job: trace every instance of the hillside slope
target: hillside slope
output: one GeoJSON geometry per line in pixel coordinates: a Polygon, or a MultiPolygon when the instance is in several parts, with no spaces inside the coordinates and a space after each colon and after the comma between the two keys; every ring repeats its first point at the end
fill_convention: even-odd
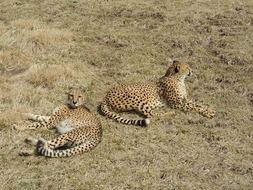
{"type": "Polygon", "coordinates": [[[0,189],[210,189],[251,189],[253,182],[253,31],[253,0],[242,1],[232,0],[223,1],[217,0],[202,0],[138,1],[130,0],[126,1],[51,0],[38,1],[34,0],[1,0],[0,7],[0,189]],[[185,113],[167,108],[157,111],[161,116],[152,118],[150,126],[146,128],[122,125],[98,115],[103,125],[104,134],[102,143],[91,152],[73,157],[60,159],[49,159],[39,156],[19,157],[18,152],[22,149],[31,149],[23,141],[27,136],[50,138],[55,136],[54,131],[16,131],[11,128],[11,124],[24,122],[21,116],[22,111],[48,115],[55,107],[63,102],[65,97],[64,92],[70,85],[79,85],[87,88],[87,106],[94,112],[108,89],[115,85],[155,79],[163,75],[173,58],[188,62],[192,67],[194,76],[186,79],[190,97],[198,102],[209,106],[217,110],[217,115],[212,121],[193,113],[185,113]]]}

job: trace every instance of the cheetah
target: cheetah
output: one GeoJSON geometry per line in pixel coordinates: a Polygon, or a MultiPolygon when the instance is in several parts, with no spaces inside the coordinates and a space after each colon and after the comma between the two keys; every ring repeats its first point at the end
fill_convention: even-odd
{"type": "MultiPolygon", "coordinates": [[[[67,157],[84,152],[87,152],[94,148],[101,142],[102,134],[102,128],[100,122],[95,115],[91,113],[89,109],[83,104],[83,90],[79,88],[70,87],[67,93],[67,99],[66,103],[55,110],[52,116],[43,116],[31,114],[27,114],[27,118],[36,122],[26,126],[24,125],[22,126],[14,125],[15,128],[20,130],[25,129],[35,129],[40,128],[49,129],[56,128],[56,131],[60,134],[57,138],[47,141],[42,138],[36,139],[30,138],[26,139],[26,142],[31,144],[36,145],[36,152],[43,156],[50,157],[67,157]]],[[[24,152],[20,155],[27,155],[32,154],[28,152],[24,152]]]]}
{"type": "Polygon", "coordinates": [[[185,83],[185,78],[192,75],[192,70],[188,64],[180,62],[175,59],[172,64],[167,70],[165,75],[154,82],[150,82],[134,84],[125,84],[114,87],[108,91],[103,101],[100,106],[102,114],[121,123],[125,124],[141,126],[145,127],[150,124],[150,117],[157,115],[154,111],[154,109],[166,105],[171,108],[177,109],[181,110],[185,112],[191,111],[196,112],[207,118],[213,118],[215,115],[215,111],[211,109],[204,106],[198,104],[188,99],[187,94],[185,83]],[[141,119],[127,119],[120,116],[118,112],[123,112],[126,111],[134,111],[141,114],[145,118],[141,119]]]}

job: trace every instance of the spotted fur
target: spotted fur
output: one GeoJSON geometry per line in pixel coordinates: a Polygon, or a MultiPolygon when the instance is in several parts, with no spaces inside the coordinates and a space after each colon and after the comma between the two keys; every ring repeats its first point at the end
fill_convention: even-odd
{"type": "Polygon", "coordinates": [[[153,83],[142,83],[116,86],[107,92],[106,96],[101,104],[101,110],[104,115],[121,123],[126,124],[130,124],[142,126],[147,126],[150,122],[149,118],[155,115],[154,110],[156,108],[164,105],[184,111],[191,111],[196,112],[206,117],[211,118],[215,116],[215,111],[203,106],[193,102],[187,98],[187,93],[185,85],[185,77],[192,75],[192,70],[188,64],[175,61],[168,69],[165,75],[158,80],[157,82],[153,83]],[[129,111],[133,110],[143,115],[144,119],[128,119],[124,118],[117,113],[124,111],[129,111]]]}
{"type": "Polygon", "coordinates": [[[18,129],[28,129],[45,128],[50,129],[55,128],[60,135],[56,138],[52,140],[48,141],[41,138],[39,139],[27,139],[26,141],[37,146],[37,152],[42,155],[48,157],[66,157],[85,152],[89,151],[97,146],[101,142],[102,134],[102,130],[100,122],[95,115],[90,112],[83,104],[83,93],[80,89],[74,88],[70,88],[67,94],[67,99],[66,104],[60,107],[55,110],[52,116],[43,116],[28,114],[28,118],[37,122],[27,126],[14,126],[18,129]]]}

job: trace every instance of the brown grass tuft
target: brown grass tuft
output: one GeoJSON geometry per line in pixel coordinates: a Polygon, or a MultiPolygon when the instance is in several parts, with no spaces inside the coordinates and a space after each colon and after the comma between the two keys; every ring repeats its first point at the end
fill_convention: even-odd
{"type": "Polygon", "coordinates": [[[12,74],[12,75],[20,73],[24,71],[29,68],[30,65],[29,60],[30,57],[23,53],[17,50],[10,50],[6,51],[0,51],[0,73],[5,74],[12,74]]]}
{"type": "Polygon", "coordinates": [[[73,78],[74,74],[73,73],[69,68],[63,67],[61,65],[57,66],[45,65],[36,65],[38,66],[33,66],[28,72],[26,77],[26,81],[33,85],[35,87],[40,87],[52,89],[53,88],[57,85],[63,86],[66,81],[72,78],[73,78]]]}
{"type": "Polygon", "coordinates": [[[38,29],[40,30],[33,31],[31,34],[31,39],[35,39],[34,40],[39,42],[44,45],[47,45],[59,43],[65,42],[63,43],[69,42],[72,38],[73,34],[71,32],[67,31],[65,31],[57,29],[38,29]]]}
{"type": "Polygon", "coordinates": [[[66,30],[62,30],[58,29],[50,28],[44,24],[35,20],[20,20],[20,19],[11,22],[11,27],[8,28],[8,29],[0,38],[3,44],[1,45],[6,49],[15,48],[19,49],[23,52],[29,53],[30,54],[37,53],[42,51],[53,46],[54,47],[61,44],[65,44],[71,41],[73,36],[74,35],[70,32],[66,30]]]}
{"type": "Polygon", "coordinates": [[[28,31],[37,30],[43,28],[44,28],[43,24],[37,20],[25,19],[17,19],[19,20],[15,20],[11,22],[12,27],[16,27],[15,28],[24,30],[28,31]]]}
{"type": "Polygon", "coordinates": [[[0,23],[0,35],[1,35],[6,32],[7,28],[1,21],[0,23]]]}

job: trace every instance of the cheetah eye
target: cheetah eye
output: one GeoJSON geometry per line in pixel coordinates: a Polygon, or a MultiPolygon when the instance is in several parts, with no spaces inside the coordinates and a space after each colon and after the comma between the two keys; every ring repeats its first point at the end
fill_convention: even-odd
{"type": "Polygon", "coordinates": [[[79,98],[83,97],[79,95],[78,98],[79,98]]]}
{"type": "Polygon", "coordinates": [[[73,97],[73,94],[69,94],[70,97],[73,97]]]}

